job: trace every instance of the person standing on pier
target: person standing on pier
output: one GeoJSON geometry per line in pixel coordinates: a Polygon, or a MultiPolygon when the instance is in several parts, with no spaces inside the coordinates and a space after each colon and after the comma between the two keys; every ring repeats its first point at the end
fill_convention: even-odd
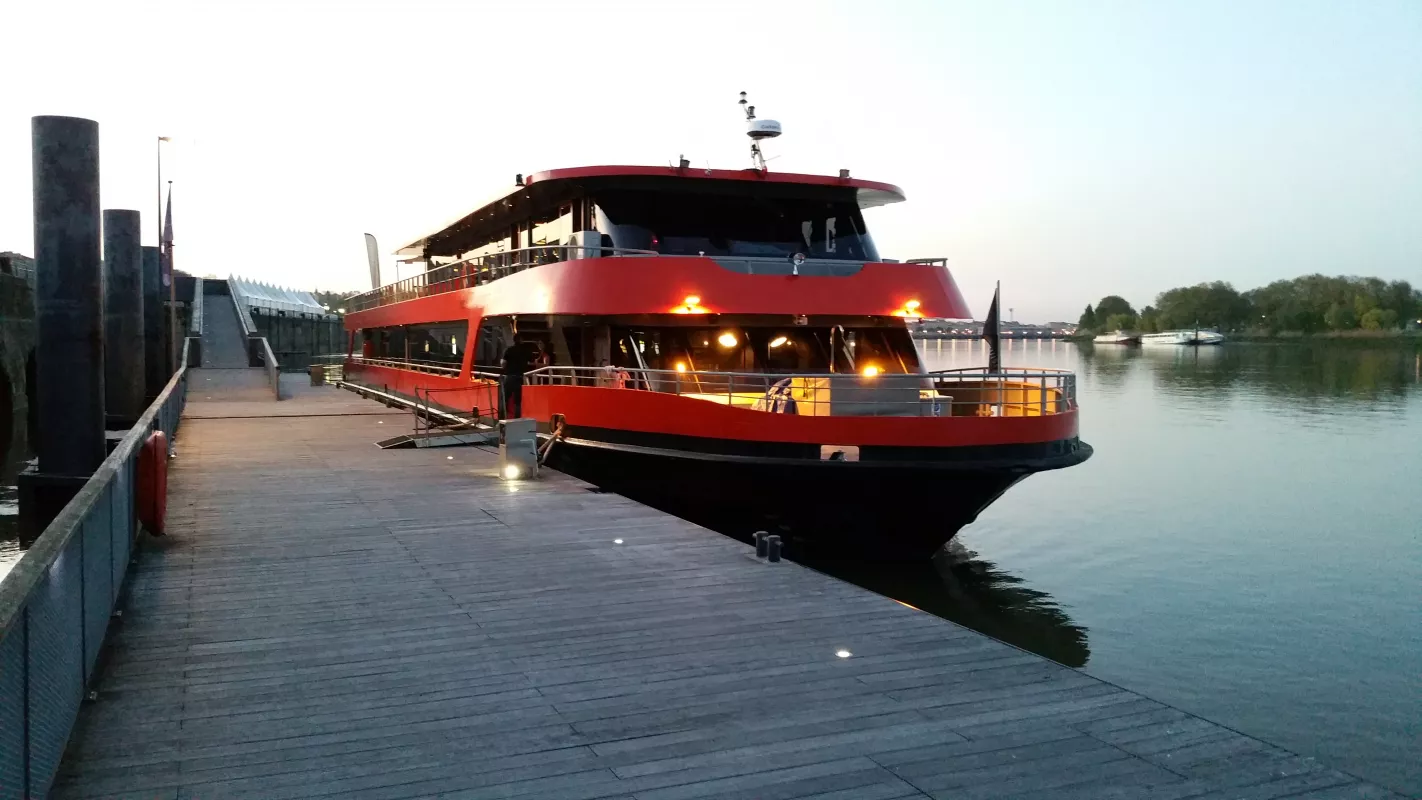
{"type": "Polygon", "coordinates": [[[504,352],[501,363],[503,374],[501,387],[504,398],[506,419],[518,418],[522,415],[521,392],[525,374],[528,370],[532,355],[529,344],[516,340],[504,352]]]}

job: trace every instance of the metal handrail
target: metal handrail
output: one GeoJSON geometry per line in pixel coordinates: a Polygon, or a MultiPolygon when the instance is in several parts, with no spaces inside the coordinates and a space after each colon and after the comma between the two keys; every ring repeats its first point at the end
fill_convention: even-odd
{"type": "Polygon", "coordinates": [[[996,371],[974,368],[922,373],[882,373],[871,376],[853,373],[818,373],[804,374],[670,370],[633,368],[550,366],[527,372],[524,380],[532,385],[564,385],[648,390],[715,402],[732,407],[815,416],[1042,416],[1063,413],[1077,408],[1075,375],[1065,370],[1004,368],[996,371]]]}
{"type": "Polygon", "coordinates": [[[536,266],[574,259],[573,253],[596,253],[580,257],[631,256],[659,256],[656,251],[627,248],[569,245],[542,245],[479,255],[435,267],[416,275],[347,299],[347,312],[356,312],[417,298],[478,286],[536,266]]]}
{"type": "Polygon", "coordinates": [[[396,359],[376,358],[354,355],[349,360],[353,365],[366,364],[419,371],[450,374],[457,376],[462,370],[458,367],[450,367],[442,362],[396,359]]]}
{"type": "Polygon", "coordinates": [[[180,421],[186,395],[188,347],[192,339],[185,338],[182,358],[164,389],[84,484],[0,582],[0,724],[0,774],[19,783],[0,785],[5,796],[46,797],[88,686],[94,677],[99,652],[129,564],[136,531],[135,512],[139,452],[152,430],[163,430],[171,442],[180,421]]]}
{"type": "Polygon", "coordinates": [[[203,326],[204,296],[204,282],[202,278],[195,278],[193,301],[191,305],[191,310],[189,332],[192,336],[201,337],[203,326]]]}
{"type": "Polygon", "coordinates": [[[260,337],[265,369],[269,382],[274,394],[274,399],[278,401],[282,400],[280,388],[280,370],[278,362],[267,338],[260,337]]]}

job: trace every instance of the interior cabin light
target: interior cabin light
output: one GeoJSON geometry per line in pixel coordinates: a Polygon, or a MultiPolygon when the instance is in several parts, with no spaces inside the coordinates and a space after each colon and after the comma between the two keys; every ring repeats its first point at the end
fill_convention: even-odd
{"type": "Polygon", "coordinates": [[[720,334],[717,341],[722,348],[730,348],[735,347],[738,343],[737,337],[732,332],[725,332],[720,334]]]}
{"type": "Polygon", "coordinates": [[[862,375],[867,378],[873,378],[879,375],[881,371],[880,368],[874,365],[867,365],[862,371],[862,375]]]}
{"type": "Polygon", "coordinates": [[[676,362],[675,366],[675,370],[680,373],[683,373],[687,371],[687,367],[685,362],[676,362]]]}
{"type": "Polygon", "coordinates": [[[769,341],[769,348],[777,348],[786,344],[788,340],[788,338],[784,336],[779,336],[769,341]]]}
{"type": "Polygon", "coordinates": [[[701,306],[701,297],[696,295],[689,295],[684,298],[683,304],[672,309],[672,313],[681,314],[703,314],[710,313],[709,309],[701,306]]]}

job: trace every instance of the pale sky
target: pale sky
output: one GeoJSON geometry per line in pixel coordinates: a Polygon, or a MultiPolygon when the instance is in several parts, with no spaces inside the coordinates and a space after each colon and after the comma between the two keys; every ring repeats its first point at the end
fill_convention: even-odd
{"type": "MultiPolygon", "coordinates": [[[[272,2],[0,2],[4,73],[0,78],[0,250],[32,251],[30,116],[77,115],[100,121],[103,207],[140,209],[148,241],[156,238],[155,140],[165,134],[164,179],[174,181],[177,266],[195,274],[240,275],[299,288],[368,289],[362,233],[374,233],[385,253],[473,208],[522,173],[585,164],[664,164],[683,153],[697,165],[749,166],[738,91],[786,129],[767,149],[771,170],[852,174],[903,186],[909,202],[868,212],[880,253],[893,259],[945,256],[979,318],[998,279],[1019,320],[1075,319],[1084,304],[1117,292],[1140,307],[1171,286],[1223,278],[1241,289],[1308,272],[1367,274],[1422,283],[1422,3],[1417,0],[1173,2],[672,2],[272,2]]],[[[395,278],[393,259],[385,255],[384,281],[395,278]]]]}

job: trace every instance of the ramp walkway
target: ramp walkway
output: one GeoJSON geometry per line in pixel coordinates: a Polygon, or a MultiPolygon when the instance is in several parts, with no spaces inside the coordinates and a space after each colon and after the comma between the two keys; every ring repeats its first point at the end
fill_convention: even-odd
{"type": "Polygon", "coordinates": [[[228,294],[204,293],[203,298],[202,367],[224,369],[249,369],[246,336],[242,329],[232,297],[228,294]]]}

